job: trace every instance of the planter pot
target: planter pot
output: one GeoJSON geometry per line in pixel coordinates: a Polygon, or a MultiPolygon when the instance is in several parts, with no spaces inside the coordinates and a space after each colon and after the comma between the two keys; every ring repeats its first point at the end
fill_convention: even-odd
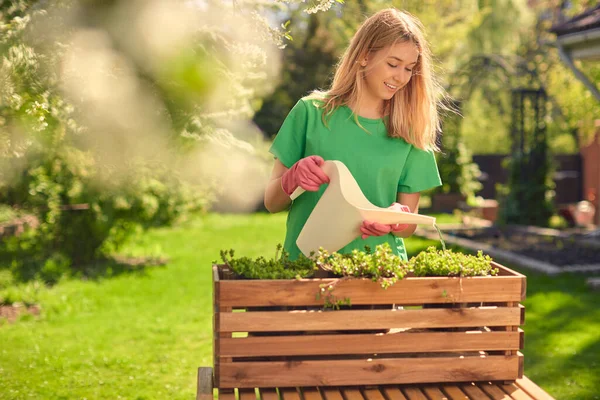
{"type": "Polygon", "coordinates": [[[431,196],[431,206],[433,212],[447,212],[451,213],[458,208],[460,203],[466,200],[465,196],[459,193],[436,193],[431,196]]]}
{"type": "Polygon", "coordinates": [[[498,202],[493,199],[485,199],[482,205],[478,207],[480,215],[484,219],[492,222],[492,223],[496,221],[498,213],[498,202]]]}
{"type": "Polygon", "coordinates": [[[525,298],[526,277],[495,263],[500,272],[498,276],[460,278],[454,277],[407,277],[385,290],[378,283],[365,279],[238,280],[233,277],[226,266],[213,266],[215,386],[221,388],[289,387],[308,386],[340,386],[360,383],[364,385],[441,382],[490,381],[509,381],[522,377],[523,357],[519,350],[523,343],[523,333],[518,327],[524,323],[524,308],[519,302],[525,298]],[[332,293],[339,299],[350,298],[352,306],[339,310],[323,310],[323,299],[317,296],[323,285],[336,284],[332,293]]]}

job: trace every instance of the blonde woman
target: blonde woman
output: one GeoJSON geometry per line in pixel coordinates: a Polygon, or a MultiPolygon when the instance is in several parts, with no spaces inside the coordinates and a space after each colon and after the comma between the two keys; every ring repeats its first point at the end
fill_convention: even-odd
{"type": "MultiPolygon", "coordinates": [[[[417,18],[404,11],[385,9],[368,18],[359,28],[338,64],[331,87],[326,92],[314,92],[310,96],[300,99],[287,116],[270,149],[275,158],[271,177],[265,192],[264,204],[271,213],[289,209],[286,237],[284,247],[295,260],[300,253],[295,241],[324,190],[329,179],[320,167],[325,160],[339,160],[347,166],[370,203],[382,207],[389,207],[417,213],[421,191],[442,185],[433,152],[438,150],[436,143],[438,120],[437,100],[442,91],[433,76],[430,50],[423,33],[423,27],[417,18]],[[299,186],[307,191],[292,203],[289,196],[299,186]]],[[[406,259],[406,252],[403,240],[414,232],[416,225],[385,225],[365,220],[360,227],[362,234],[338,252],[345,253],[369,245],[372,249],[387,241],[395,253],[406,259]]]]}

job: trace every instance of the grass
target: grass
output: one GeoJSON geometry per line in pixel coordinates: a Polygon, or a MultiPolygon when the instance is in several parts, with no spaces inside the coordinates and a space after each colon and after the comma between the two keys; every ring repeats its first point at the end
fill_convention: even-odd
{"type": "MultiPolygon", "coordinates": [[[[39,318],[24,317],[14,324],[0,323],[0,399],[194,399],[196,367],[212,365],[212,308],[210,267],[222,248],[235,248],[238,254],[271,256],[284,235],[285,215],[251,215],[211,215],[196,218],[180,227],[154,230],[133,240],[126,252],[140,254],[146,250],[165,254],[171,259],[167,266],[149,268],[145,271],[91,281],[65,281],[38,294],[43,313],[39,318]]],[[[600,311],[600,293],[587,291],[583,278],[572,276],[549,277],[528,273],[528,290],[526,322],[525,373],[558,399],[599,399],[600,311]]],[[[434,243],[412,237],[407,242],[408,252],[413,254],[434,243]]]]}

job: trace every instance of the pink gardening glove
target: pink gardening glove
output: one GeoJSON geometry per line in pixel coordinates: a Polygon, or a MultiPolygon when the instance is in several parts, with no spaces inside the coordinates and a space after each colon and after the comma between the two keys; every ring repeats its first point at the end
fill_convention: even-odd
{"type": "MultiPolygon", "coordinates": [[[[382,224],[375,222],[367,221],[363,221],[360,229],[362,233],[362,239],[365,239],[370,236],[381,236],[393,232],[399,232],[405,229],[410,225],[406,224],[382,224]]],[[[407,212],[411,212],[409,207],[395,202],[387,209],[390,209],[407,212]]]]}
{"type": "Polygon", "coordinates": [[[329,178],[320,167],[324,164],[323,158],[319,156],[311,156],[301,159],[297,162],[288,170],[284,173],[281,179],[281,184],[285,193],[290,196],[298,186],[307,191],[317,191],[322,184],[330,182],[329,178]]]}

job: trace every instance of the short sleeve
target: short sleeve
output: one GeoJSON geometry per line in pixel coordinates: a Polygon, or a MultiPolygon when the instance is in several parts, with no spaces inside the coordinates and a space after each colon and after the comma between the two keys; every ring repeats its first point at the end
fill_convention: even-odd
{"type": "Polygon", "coordinates": [[[442,184],[437,165],[433,151],[427,151],[412,147],[408,155],[398,186],[398,192],[409,193],[414,193],[419,192],[439,186],[442,184]]]}
{"type": "Polygon", "coordinates": [[[269,150],[273,155],[277,158],[288,168],[289,168],[304,156],[306,141],[307,118],[308,118],[307,108],[303,101],[299,100],[289,113],[276,136],[269,150]]]}

